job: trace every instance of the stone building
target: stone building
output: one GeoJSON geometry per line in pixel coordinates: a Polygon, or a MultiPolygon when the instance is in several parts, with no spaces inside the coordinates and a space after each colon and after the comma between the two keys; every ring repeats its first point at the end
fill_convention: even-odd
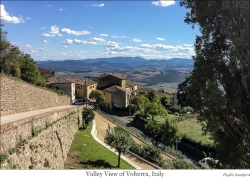
{"type": "Polygon", "coordinates": [[[85,78],[87,79],[70,78],[66,78],[64,79],[70,82],[75,83],[76,86],[75,91],[76,91],[75,94],[77,99],[87,99],[85,98],[89,99],[89,96],[92,91],[96,90],[97,86],[97,83],[91,80],[92,79],[85,78]]]}
{"type": "Polygon", "coordinates": [[[113,71],[113,73],[109,73],[105,74],[107,73],[102,74],[99,78],[98,76],[98,89],[100,90],[110,87],[114,85],[116,85],[123,88],[126,88],[126,77],[122,75],[118,74],[115,74],[113,71]]]}
{"type": "Polygon", "coordinates": [[[124,107],[124,108],[128,107],[130,99],[136,95],[137,85],[136,83],[130,80],[126,80],[126,77],[122,75],[118,74],[117,74],[113,73],[109,73],[107,74],[105,73],[98,77],[98,89],[103,91],[104,95],[105,95],[106,99],[105,107],[111,110],[113,110],[114,106],[124,107]]]}
{"type": "Polygon", "coordinates": [[[123,88],[119,86],[115,85],[113,86],[112,86],[102,90],[103,91],[106,98],[106,100],[105,107],[111,110],[112,110],[114,105],[120,106],[123,107],[127,107],[129,104],[129,102],[126,89],[123,88]]]}
{"type": "Polygon", "coordinates": [[[56,89],[64,91],[65,94],[69,95],[71,99],[71,103],[73,103],[75,100],[75,83],[70,82],[62,78],[61,78],[54,76],[55,77],[50,77],[46,79],[47,83],[47,87],[56,89]]]}

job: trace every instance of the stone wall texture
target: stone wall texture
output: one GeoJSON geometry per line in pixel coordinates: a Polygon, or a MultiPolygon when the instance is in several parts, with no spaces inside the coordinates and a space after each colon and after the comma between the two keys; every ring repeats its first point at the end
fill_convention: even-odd
{"type": "Polygon", "coordinates": [[[0,73],[1,79],[0,83],[1,109],[1,116],[28,111],[36,110],[57,106],[66,105],[70,105],[70,97],[66,95],[59,95],[56,93],[37,86],[33,85],[21,80],[1,74],[0,73]]]}
{"type": "Polygon", "coordinates": [[[75,134],[78,131],[79,127],[82,123],[82,118],[81,113],[84,106],[78,106],[74,107],[61,110],[53,111],[45,113],[13,122],[1,125],[0,140],[1,140],[0,149],[1,156],[6,158],[1,164],[1,169],[63,169],[67,156],[69,150],[75,134]]]}

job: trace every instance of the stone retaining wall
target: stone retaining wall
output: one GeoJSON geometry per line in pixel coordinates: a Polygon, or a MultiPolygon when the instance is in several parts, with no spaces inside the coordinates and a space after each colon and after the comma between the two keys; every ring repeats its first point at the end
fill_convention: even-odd
{"type": "Polygon", "coordinates": [[[70,97],[66,95],[59,95],[56,93],[34,85],[18,79],[13,77],[7,76],[3,74],[0,74],[0,85],[1,107],[1,116],[11,114],[29,111],[42,109],[57,106],[66,105],[70,105],[70,97]]]}
{"type": "Polygon", "coordinates": [[[1,169],[63,169],[67,156],[69,150],[75,134],[82,123],[82,119],[81,112],[84,106],[77,106],[72,108],[69,108],[62,110],[53,111],[27,118],[18,121],[5,124],[1,126],[1,130],[0,135],[1,143],[0,147],[1,151],[1,157],[7,157],[1,164],[1,169]]]}

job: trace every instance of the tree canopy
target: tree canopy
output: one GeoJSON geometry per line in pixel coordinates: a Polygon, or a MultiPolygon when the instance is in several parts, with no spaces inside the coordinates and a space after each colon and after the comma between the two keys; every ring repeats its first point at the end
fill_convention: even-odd
{"type": "Polygon", "coordinates": [[[82,111],[83,128],[87,128],[87,127],[91,121],[93,121],[95,117],[95,115],[92,109],[85,107],[84,108],[82,111]]]}
{"type": "Polygon", "coordinates": [[[129,149],[132,143],[132,140],[130,136],[127,132],[123,130],[119,127],[115,127],[113,132],[108,130],[107,129],[106,135],[104,139],[105,143],[109,145],[110,147],[115,148],[118,154],[118,168],[120,168],[120,158],[122,153],[126,153],[129,149]]]}
{"type": "Polygon", "coordinates": [[[17,46],[13,45],[8,41],[7,40],[7,32],[2,30],[3,25],[0,25],[0,52],[1,50],[0,59],[0,72],[9,75],[20,78],[23,80],[36,85],[41,86],[45,86],[46,84],[45,78],[44,78],[36,65],[35,61],[33,60],[29,54],[24,54],[26,53],[21,52],[17,46]]]}
{"type": "Polygon", "coordinates": [[[194,68],[190,77],[190,86],[188,87],[189,97],[194,106],[195,111],[199,114],[199,120],[202,125],[205,135],[208,131],[215,142],[217,154],[216,157],[222,164],[226,168],[250,168],[250,84],[249,31],[249,1],[243,0],[231,1],[219,0],[208,1],[192,0],[185,0],[180,2],[180,5],[191,10],[187,13],[184,21],[193,26],[198,25],[200,29],[201,35],[196,37],[195,44],[194,68]]]}
{"type": "Polygon", "coordinates": [[[96,91],[92,91],[89,96],[90,99],[95,99],[98,104],[101,105],[99,104],[104,104],[106,102],[106,98],[103,92],[99,90],[94,90],[96,91]]]}

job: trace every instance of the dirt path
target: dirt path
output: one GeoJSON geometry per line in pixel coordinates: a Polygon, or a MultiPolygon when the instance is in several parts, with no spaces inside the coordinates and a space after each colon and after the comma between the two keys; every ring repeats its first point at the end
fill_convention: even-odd
{"type": "MultiPolygon", "coordinates": [[[[95,113],[96,128],[97,138],[103,142],[104,142],[104,137],[109,126],[111,127],[109,128],[113,128],[117,125],[113,123],[100,115],[96,112],[95,113]]],[[[128,154],[124,155],[140,167],[144,169],[156,169],[147,163],[142,161],[138,159],[132,155],[130,154],[128,154]]],[[[143,142],[135,137],[132,136],[132,139],[138,144],[144,144],[143,142]]],[[[163,158],[166,160],[171,158],[166,155],[162,154],[163,158]]]]}
{"type": "MultiPolygon", "coordinates": [[[[112,128],[114,128],[116,125],[105,118],[101,116],[97,113],[95,111],[95,116],[96,128],[97,138],[103,142],[104,142],[104,137],[106,133],[107,128],[108,130],[108,125],[112,128]]],[[[132,155],[131,154],[127,154],[123,156],[125,156],[130,160],[143,169],[156,169],[156,168],[143,161],[138,159],[132,155]]],[[[140,140],[132,138],[139,144],[142,142],[140,140]]]]}

